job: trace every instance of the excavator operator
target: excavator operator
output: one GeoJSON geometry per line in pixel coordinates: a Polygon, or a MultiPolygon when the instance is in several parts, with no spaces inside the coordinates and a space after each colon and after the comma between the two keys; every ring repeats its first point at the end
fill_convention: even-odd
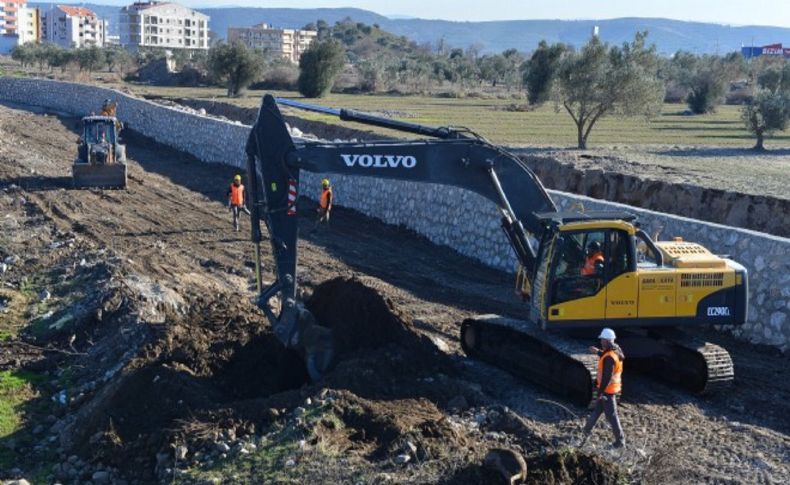
{"type": "Polygon", "coordinates": [[[588,244],[586,251],[586,257],[585,262],[580,272],[582,276],[593,276],[601,273],[605,258],[601,249],[601,243],[594,241],[588,244]]]}

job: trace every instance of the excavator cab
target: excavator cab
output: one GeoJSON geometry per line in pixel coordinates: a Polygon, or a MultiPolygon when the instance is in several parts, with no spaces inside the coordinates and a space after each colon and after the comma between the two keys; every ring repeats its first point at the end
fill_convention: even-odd
{"type": "Polygon", "coordinates": [[[119,144],[118,133],[119,123],[115,117],[105,116],[90,116],[82,118],[82,134],[78,142],[78,150],[77,157],[72,167],[73,188],[125,188],[127,183],[127,174],[125,145],[119,144]]]}

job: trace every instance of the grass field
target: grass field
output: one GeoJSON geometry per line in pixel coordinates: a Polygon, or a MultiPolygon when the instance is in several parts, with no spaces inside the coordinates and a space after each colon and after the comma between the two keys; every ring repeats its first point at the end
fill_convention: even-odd
{"type": "MultiPolygon", "coordinates": [[[[567,147],[575,145],[576,132],[570,116],[563,111],[557,113],[551,103],[532,112],[505,111],[505,107],[512,104],[523,104],[526,100],[465,98],[458,99],[412,96],[329,94],[326,98],[305,101],[331,107],[339,107],[378,112],[387,111],[408,121],[432,125],[453,125],[469,127],[497,143],[513,145],[534,145],[567,147]]],[[[589,139],[589,147],[624,144],[633,145],[709,145],[748,148],[755,143],[740,119],[740,108],[736,106],[721,106],[716,113],[708,115],[688,116],[682,114],[687,107],[680,104],[665,104],[661,115],[649,122],[643,118],[607,117],[597,123],[589,139]]],[[[179,88],[124,85],[137,94],[206,99],[213,99],[246,107],[257,107],[264,91],[249,91],[241,98],[227,98],[222,88],[179,88]]],[[[790,131],[779,133],[767,141],[767,147],[790,147],[790,131]]],[[[301,112],[299,117],[336,122],[335,117],[301,112]]],[[[274,91],[275,96],[302,99],[298,93],[274,91]]]]}

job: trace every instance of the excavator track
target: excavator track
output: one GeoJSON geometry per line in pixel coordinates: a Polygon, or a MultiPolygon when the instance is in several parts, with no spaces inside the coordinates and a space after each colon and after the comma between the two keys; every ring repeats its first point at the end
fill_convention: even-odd
{"type": "Polygon", "coordinates": [[[495,315],[482,315],[464,320],[461,325],[461,341],[462,347],[468,356],[489,363],[509,372],[515,376],[529,380],[567,398],[578,405],[585,406],[592,401],[597,365],[597,357],[588,351],[588,347],[582,341],[565,337],[560,334],[545,332],[530,321],[513,319],[495,315]]]}
{"type": "Polygon", "coordinates": [[[635,332],[624,332],[620,342],[626,357],[631,359],[638,369],[659,379],[684,388],[696,394],[713,394],[720,390],[730,387],[734,379],[734,365],[728,352],[720,346],[677,330],[640,335],[635,332]],[[643,343],[647,341],[650,348],[646,351],[643,343]]]}
{"type": "MultiPolygon", "coordinates": [[[[513,319],[495,315],[483,315],[464,320],[461,325],[461,345],[469,357],[492,364],[516,376],[536,383],[582,406],[589,404],[594,395],[594,385],[597,368],[597,357],[588,351],[589,341],[570,337],[557,333],[549,333],[530,321],[513,319]]],[[[679,331],[670,329],[663,332],[641,332],[628,330],[620,332],[618,340],[626,356],[628,368],[640,371],[696,394],[710,394],[730,386],[734,378],[734,367],[729,353],[719,346],[679,331]]]]}

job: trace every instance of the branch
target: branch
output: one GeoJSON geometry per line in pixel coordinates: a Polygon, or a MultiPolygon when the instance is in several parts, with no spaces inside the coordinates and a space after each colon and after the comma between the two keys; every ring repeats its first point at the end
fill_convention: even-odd
{"type": "Polygon", "coordinates": [[[596,114],[594,114],[589,123],[585,131],[584,138],[586,140],[593,126],[597,121],[607,110],[604,105],[601,105],[596,114]]]}

